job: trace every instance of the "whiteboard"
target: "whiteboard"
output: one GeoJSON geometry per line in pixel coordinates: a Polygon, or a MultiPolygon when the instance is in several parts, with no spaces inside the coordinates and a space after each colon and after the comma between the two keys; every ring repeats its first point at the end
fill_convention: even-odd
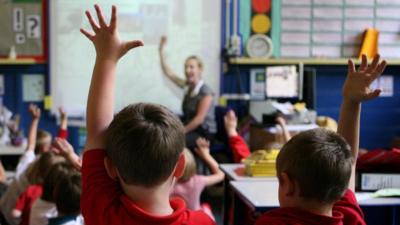
{"type": "MultiPolygon", "coordinates": [[[[191,55],[198,55],[204,62],[203,80],[218,94],[219,90],[220,64],[219,56],[220,52],[220,28],[221,8],[220,1],[207,0],[119,0],[113,2],[118,8],[118,15],[119,29],[122,39],[143,39],[145,46],[134,50],[127,54],[118,64],[115,93],[115,108],[117,112],[128,104],[140,102],[148,102],[162,104],[176,112],[181,112],[181,104],[184,92],[165,77],[161,70],[160,61],[158,51],[158,45],[161,35],[168,35],[168,41],[166,49],[167,61],[176,73],[184,79],[184,60],[191,55]]],[[[63,106],[71,117],[84,117],[90,81],[95,60],[95,51],[93,45],[79,31],[80,27],[91,29],[84,14],[85,10],[89,10],[95,15],[93,4],[97,3],[102,7],[106,17],[110,19],[111,9],[111,2],[106,0],[51,0],[50,5],[50,90],[53,101],[52,112],[56,112],[58,107],[63,106]]]]}

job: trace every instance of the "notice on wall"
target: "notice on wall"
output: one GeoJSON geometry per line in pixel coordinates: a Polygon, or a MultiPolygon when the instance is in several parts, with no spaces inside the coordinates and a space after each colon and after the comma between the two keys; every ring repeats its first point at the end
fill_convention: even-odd
{"type": "Polygon", "coordinates": [[[44,83],[44,75],[42,74],[25,74],[27,75],[23,75],[23,101],[28,102],[36,102],[43,101],[45,92],[44,83]]]}

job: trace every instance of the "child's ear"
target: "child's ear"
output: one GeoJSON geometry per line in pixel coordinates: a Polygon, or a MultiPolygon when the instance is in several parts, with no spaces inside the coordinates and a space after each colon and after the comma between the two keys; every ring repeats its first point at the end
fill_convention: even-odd
{"type": "Polygon", "coordinates": [[[288,174],[285,172],[283,172],[278,175],[279,184],[282,191],[284,195],[288,197],[292,197],[295,195],[296,191],[296,184],[294,180],[290,178],[288,174]]]}
{"type": "Polygon", "coordinates": [[[114,181],[118,180],[118,172],[116,168],[113,164],[111,160],[107,155],[104,159],[104,163],[105,167],[106,170],[108,175],[109,175],[111,179],[116,180],[114,181]]]}
{"type": "Polygon", "coordinates": [[[178,179],[179,178],[183,175],[185,168],[185,158],[183,152],[182,152],[179,157],[175,170],[173,176],[178,179]]]}

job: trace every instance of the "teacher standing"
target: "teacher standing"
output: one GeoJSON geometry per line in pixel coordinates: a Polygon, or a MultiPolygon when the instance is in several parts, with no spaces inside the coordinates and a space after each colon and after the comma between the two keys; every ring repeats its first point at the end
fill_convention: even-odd
{"type": "Polygon", "coordinates": [[[161,65],[163,73],[175,84],[182,89],[186,89],[184,98],[182,104],[183,115],[182,120],[185,126],[186,138],[186,146],[191,149],[196,148],[196,141],[198,137],[204,137],[210,140],[212,140],[216,132],[215,111],[214,93],[212,90],[202,79],[203,64],[199,57],[195,56],[191,56],[186,59],[184,66],[184,70],[186,79],[182,79],[174,72],[172,70],[166,62],[164,53],[164,49],[167,40],[166,37],[162,37],[160,41],[159,50],[161,65]]]}

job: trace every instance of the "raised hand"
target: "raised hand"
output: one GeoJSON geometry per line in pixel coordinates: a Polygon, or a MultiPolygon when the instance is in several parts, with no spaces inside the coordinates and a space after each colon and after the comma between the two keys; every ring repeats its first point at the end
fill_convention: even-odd
{"type": "Polygon", "coordinates": [[[65,110],[64,111],[63,107],[59,107],[59,109],[60,119],[63,120],[67,119],[67,114],[65,110]]]}
{"type": "Polygon", "coordinates": [[[230,136],[236,136],[237,134],[237,130],[236,132],[238,120],[236,116],[234,111],[233,110],[229,110],[224,117],[224,123],[226,131],[229,137],[230,136]]]}
{"type": "Polygon", "coordinates": [[[198,157],[204,158],[210,154],[210,148],[209,150],[210,144],[211,143],[207,140],[203,138],[199,138],[196,140],[197,148],[196,147],[195,152],[200,156],[198,157]]]}
{"type": "Polygon", "coordinates": [[[369,100],[373,99],[379,96],[381,90],[377,89],[373,91],[370,86],[374,80],[378,78],[383,72],[387,64],[385,60],[379,62],[381,56],[376,55],[370,65],[368,65],[367,59],[366,55],[362,55],[362,59],[361,64],[357,70],[355,68],[354,62],[351,60],[348,61],[348,72],[347,77],[345,83],[343,87],[343,95],[345,100],[350,101],[354,103],[358,103],[369,100]]]}
{"type": "Polygon", "coordinates": [[[41,111],[39,107],[38,109],[38,106],[34,104],[30,104],[29,107],[29,111],[32,117],[32,119],[39,119],[41,115],[41,111]]]}
{"type": "Polygon", "coordinates": [[[130,50],[139,46],[143,46],[143,42],[139,40],[126,41],[122,41],[117,30],[117,8],[114,6],[112,6],[112,11],[111,20],[108,26],[106,22],[102,11],[96,3],[95,8],[98,19],[98,24],[94,19],[89,11],[85,12],[93,30],[93,32],[88,31],[82,28],[80,30],[88,39],[92,41],[95,46],[97,57],[97,59],[111,60],[116,62],[117,61],[130,50]]]}

